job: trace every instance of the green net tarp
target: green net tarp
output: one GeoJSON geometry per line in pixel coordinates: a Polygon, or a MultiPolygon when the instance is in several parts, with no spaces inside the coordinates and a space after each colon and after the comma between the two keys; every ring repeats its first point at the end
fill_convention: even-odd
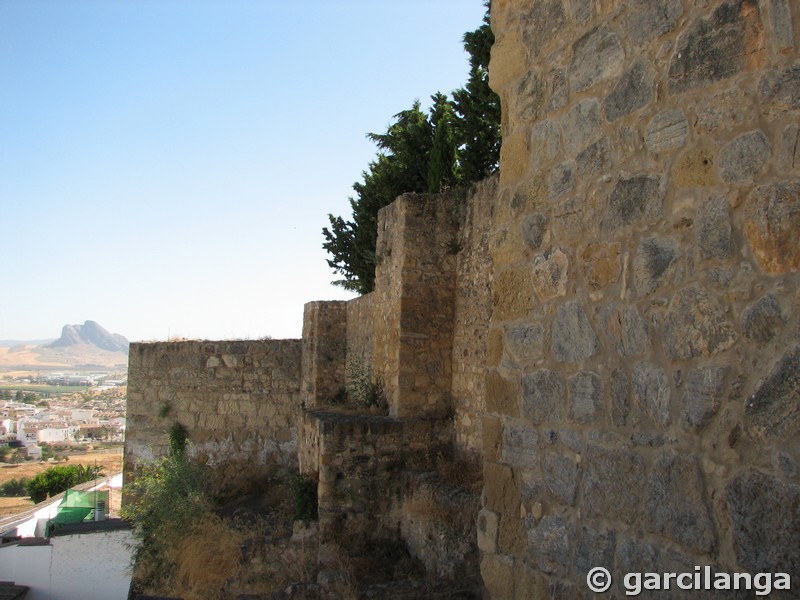
{"type": "Polygon", "coordinates": [[[46,536],[49,537],[52,530],[60,524],[71,524],[94,520],[96,507],[98,502],[102,501],[104,507],[108,507],[108,491],[80,491],[69,489],[65,493],[58,507],[56,516],[47,522],[46,531],[46,536]]]}

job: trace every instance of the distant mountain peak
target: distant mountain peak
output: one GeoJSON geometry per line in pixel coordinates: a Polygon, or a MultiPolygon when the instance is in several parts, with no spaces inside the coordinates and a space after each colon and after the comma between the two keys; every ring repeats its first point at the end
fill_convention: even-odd
{"type": "Polygon", "coordinates": [[[62,329],[61,337],[47,346],[50,348],[64,348],[82,343],[90,344],[107,351],[128,353],[129,341],[123,336],[119,334],[112,334],[96,322],[88,319],[84,324],[64,325],[62,329]]]}

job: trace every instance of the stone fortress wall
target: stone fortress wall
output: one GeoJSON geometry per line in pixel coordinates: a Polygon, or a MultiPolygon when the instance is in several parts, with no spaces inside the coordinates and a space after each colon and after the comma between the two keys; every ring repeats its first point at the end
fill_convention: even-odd
{"type": "Polygon", "coordinates": [[[479,184],[466,197],[406,194],[380,212],[375,292],[348,302],[311,302],[304,307],[303,340],[137,344],[131,346],[126,469],[166,451],[166,428],[173,419],[186,426],[196,451],[208,457],[226,486],[255,477],[277,464],[294,466],[319,480],[321,562],[333,561],[335,541],[348,540],[354,548],[371,537],[399,537],[433,572],[458,579],[479,574],[490,598],[583,598],[588,570],[599,565],[612,572],[616,592],[623,595],[622,574],[635,571],[682,572],[707,564],[728,572],[789,572],[800,589],[800,236],[800,9],[788,0],[493,0],[492,26],[496,36],[489,81],[503,101],[503,131],[500,176],[479,184]],[[331,406],[356,369],[383,383],[388,415],[331,406]],[[439,455],[476,458],[484,464],[481,498],[428,474],[439,455]],[[440,536],[442,512],[468,513],[458,536],[440,536]],[[429,514],[417,508],[432,498],[446,498],[429,514]]]}
{"type": "Polygon", "coordinates": [[[501,98],[504,118],[500,181],[489,245],[494,266],[493,311],[488,338],[486,409],[483,428],[485,505],[479,519],[483,578],[492,598],[584,597],[588,569],[602,565],[612,573],[617,593],[624,594],[622,575],[633,571],[694,572],[694,565],[713,565],[725,571],[788,572],[800,587],[800,289],[800,66],[797,53],[800,7],[786,0],[684,1],[494,0],[492,22],[495,37],[489,83],[501,98]]]}

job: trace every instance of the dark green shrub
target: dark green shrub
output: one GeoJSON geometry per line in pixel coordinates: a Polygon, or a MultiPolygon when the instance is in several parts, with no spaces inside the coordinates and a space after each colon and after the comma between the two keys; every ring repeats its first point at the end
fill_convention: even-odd
{"type": "Polygon", "coordinates": [[[12,479],[0,485],[0,496],[5,497],[18,497],[27,495],[26,483],[30,480],[26,478],[20,478],[18,479],[12,479]]]}
{"type": "Polygon", "coordinates": [[[294,508],[293,517],[294,521],[301,520],[305,522],[316,521],[318,517],[318,508],[317,485],[316,481],[305,475],[297,474],[290,481],[290,490],[292,495],[294,508]]]}
{"type": "Polygon", "coordinates": [[[41,502],[49,496],[51,497],[79,484],[90,481],[98,477],[103,470],[103,466],[73,465],[64,465],[51,467],[29,480],[26,484],[27,493],[35,503],[41,502]]]}

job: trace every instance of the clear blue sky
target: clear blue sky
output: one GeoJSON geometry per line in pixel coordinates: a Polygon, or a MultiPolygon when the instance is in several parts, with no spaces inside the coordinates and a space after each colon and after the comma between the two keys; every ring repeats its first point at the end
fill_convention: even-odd
{"type": "Polygon", "coordinates": [[[300,337],[304,302],[352,297],[329,283],[336,278],[325,262],[321,232],[329,213],[349,215],[348,196],[377,150],[364,134],[385,131],[394,114],[438,91],[448,93],[467,82],[468,58],[461,43],[463,34],[481,25],[483,0],[1,0],[0,11],[0,217],[3,244],[0,274],[0,339],[33,339],[57,337],[63,324],[92,320],[131,339],[300,337]]]}

